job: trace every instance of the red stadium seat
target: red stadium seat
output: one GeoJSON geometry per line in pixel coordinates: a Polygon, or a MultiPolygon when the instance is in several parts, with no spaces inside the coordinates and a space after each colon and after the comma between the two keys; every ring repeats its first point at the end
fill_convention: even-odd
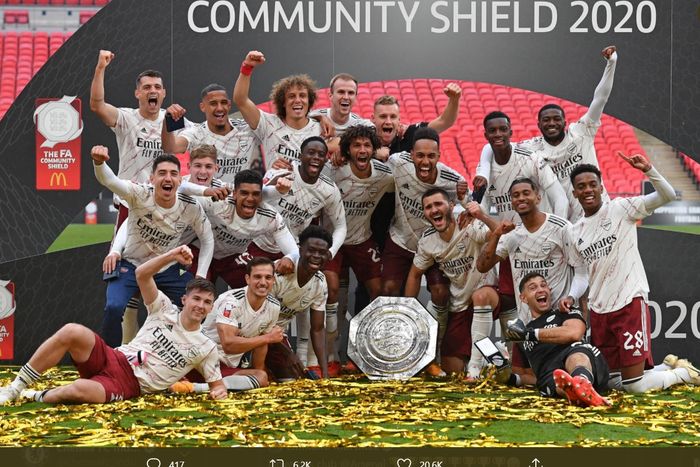
{"type": "Polygon", "coordinates": [[[79,22],[81,25],[85,23],[91,19],[96,13],[96,11],[81,11],[79,15],[79,22]]]}

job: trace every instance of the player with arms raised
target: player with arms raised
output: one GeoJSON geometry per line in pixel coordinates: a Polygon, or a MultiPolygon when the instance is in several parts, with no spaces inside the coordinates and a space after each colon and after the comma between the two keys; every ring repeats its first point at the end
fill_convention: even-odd
{"type": "MultiPolygon", "coordinates": [[[[128,235],[119,268],[120,276],[109,281],[107,288],[107,299],[102,335],[109,346],[116,347],[122,342],[121,321],[125,306],[137,291],[134,275],[135,268],[150,259],[180,244],[182,235],[188,226],[192,227],[200,240],[202,247],[197,267],[197,277],[206,277],[214,245],[210,224],[201,206],[191,197],[177,192],[181,182],[179,160],[173,155],[162,155],[154,160],[150,186],[138,184],[118,178],[105,162],[109,159],[107,147],[95,146],[91,152],[96,177],[99,182],[117,194],[129,204],[128,235]]],[[[179,304],[186,282],[191,276],[187,273],[183,274],[179,266],[175,264],[166,266],[154,280],[172,301],[179,304]]]]}
{"type": "Polygon", "coordinates": [[[163,391],[195,367],[208,383],[210,396],[214,399],[226,398],[227,392],[221,380],[216,345],[201,332],[201,322],[211,310],[215,297],[215,285],[199,277],[189,282],[182,300],[183,306],[181,311],[157,288],[154,276],[175,261],[187,265],[193,259],[188,247],[180,246],[141,264],[136,270],[136,280],[149,314],[144,325],[132,342],[115,349],[111,348],[93,331],[76,323],[67,324],[40,346],[26,365],[21,368],[11,385],[0,389],[0,405],[16,399],[21,395],[45,403],[105,403],[135,398],[142,394],[163,391]],[[79,371],[80,378],[72,383],[57,388],[41,391],[26,389],[41,378],[42,373],[60,363],[67,352],[79,371]]]}
{"type": "MultiPolygon", "coordinates": [[[[654,193],[628,198],[617,198],[607,202],[602,201],[603,190],[600,171],[597,167],[585,164],[577,166],[570,175],[575,195],[586,215],[569,229],[569,243],[577,261],[588,268],[590,285],[589,298],[591,333],[591,342],[602,351],[613,373],[619,373],[622,387],[626,392],[638,393],[665,388],[681,383],[700,384],[700,375],[689,365],[662,371],[643,371],[652,365],[650,329],[650,316],[647,304],[649,287],[637,243],[636,222],[651,214],[653,210],[675,199],[674,189],[642,155],[637,154],[630,157],[617,153],[632,167],[646,174],[655,189],[654,193]]],[[[615,375],[614,382],[618,388],[619,377],[615,375]]]]}
{"type": "MultiPolygon", "coordinates": [[[[595,90],[592,102],[586,113],[576,122],[567,127],[564,110],[556,104],[546,104],[538,111],[538,127],[542,135],[523,141],[517,144],[536,153],[553,171],[563,188],[569,202],[568,221],[575,222],[584,215],[579,202],[574,198],[569,175],[575,166],[583,163],[598,166],[594,143],[601,121],[602,112],[612,90],[617,57],[616,46],[610,46],[603,49],[602,54],[607,61],[602,78],[595,90]]],[[[493,152],[489,145],[485,145],[477,172],[481,180],[475,180],[475,184],[487,185],[493,158],[493,152]]],[[[610,199],[605,191],[603,196],[604,202],[610,199]]]]}
{"type": "MultiPolygon", "coordinates": [[[[162,74],[155,70],[145,70],[137,76],[134,94],[138,102],[138,108],[118,108],[105,101],[104,77],[106,69],[115,58],[115,54],[107,50],[100,50],[91,88],[90,99],[90,108],[100,119],[103,123],[113,130],[116,136],[119,159],[118,177],[122,179],[140,183],[148,183],[151,167],[155,158],[163,154],[160,133],[160,129],[166,113],[161,107],[166,94],[162,74]]],[[[115,205],[120,202],[120,211],[117,227],[126,219],[128,207],[115,197],[115,205]]]]}
{"type": "Polygon", "coordinates": [[[302,142],[313,136],[320,136],[322,132],[321,125],[308,115],[315,102],[316,96],[315,84],[308,75],[294,75],[281,79],[274,84],[270,96],[277,113],[271,114],[261,111],[249,97],[251,75],[254,69],[265,62],[265,56],[259,51],[250,51],[242,63],[240,73],[234,88],[233,98],[242,115],[262,145],[266,169],[270,169],[274,161],[279,158],[291,161],[299,161],[302,142]]]}

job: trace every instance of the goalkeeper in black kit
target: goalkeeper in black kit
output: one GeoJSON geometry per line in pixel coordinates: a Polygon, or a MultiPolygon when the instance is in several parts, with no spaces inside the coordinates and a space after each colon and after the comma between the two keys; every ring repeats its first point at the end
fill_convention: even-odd
{"type": "Polygon", "coordinates": [[[586,324],[580,312],[574,309],[567,313],[552,309],[551,292],[544,277],[538,273],[533,272],[526,275],[519,284],[520,297],[523,303],[528,305],[532,320],[526,325],[519,319],[509,321],[506,336],[507,340],[519,342],[521,347],[529,362],[533,373],[515,376],[511,376],[511,382],[518,378],[518,383],[536,385],[542,395],[549,397],[565,397],[573,404],[587,406],[599,406],[610,405],[609,401],[598,393],[606,391],[609,377],[609,368],[599,349],[592,345],[582,341],[586,330],[586,324]]]}

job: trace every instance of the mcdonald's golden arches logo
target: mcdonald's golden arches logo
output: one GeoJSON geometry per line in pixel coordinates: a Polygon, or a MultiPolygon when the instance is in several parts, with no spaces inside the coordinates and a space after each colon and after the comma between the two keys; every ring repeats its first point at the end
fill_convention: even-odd
{"type": "Polygon", "coordinates": [[[49,186],[52,187],[57,186],[61,186],[66,187],[67,185],[67,181],[66,176],[64,172],[53,172],[50,177],[49,186]]]}

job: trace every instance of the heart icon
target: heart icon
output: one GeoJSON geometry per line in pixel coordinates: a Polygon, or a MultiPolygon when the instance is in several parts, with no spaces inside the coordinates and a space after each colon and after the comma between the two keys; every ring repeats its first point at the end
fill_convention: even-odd
{"type": "Polygon", "coordinates": [[[411,459],[407,458],[399,458],[401,459],[397,459],[397,467],[411,467],[412,463],[411,459]]]}

